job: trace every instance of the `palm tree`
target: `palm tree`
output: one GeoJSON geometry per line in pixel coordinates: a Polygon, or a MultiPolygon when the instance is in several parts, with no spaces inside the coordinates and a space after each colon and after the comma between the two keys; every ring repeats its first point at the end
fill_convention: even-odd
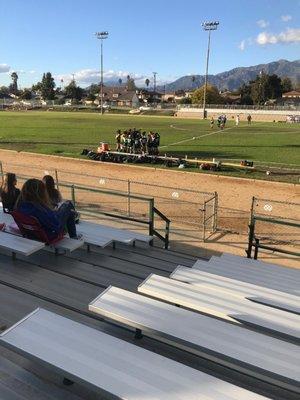
{"type": "Polygon", "coordinates": [[[11,76],[12,80],[12,90],[14,94],[17,94],[18,88],[18,82],[17,84],[18,78],[18,74],[16,72],[12,72],[11,76]]]}
{"type": "Polygon", "coordinates": [[[151,81],[147,78],[145,81],[145,83],[148,89],[150,82],[151,81]]]}

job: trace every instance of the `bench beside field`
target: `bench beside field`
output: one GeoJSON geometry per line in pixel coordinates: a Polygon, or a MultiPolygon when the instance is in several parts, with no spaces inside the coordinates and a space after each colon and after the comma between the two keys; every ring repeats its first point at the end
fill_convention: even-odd
{"type": "Polygon", "coordinates": [[[254,393],[159,355],[112,336],[43,309],[38,309],[0,335],[0,344],[17,353],[57,373],[74,382],[80,383],[107,398],[133,400],[140,399],[187,400],[262,400],[267,398],[254,393]]]}
{"type": "Polygon", "coordinates": [[[151,337],[229,368],[239,372],[293,392],[300,393],[300,350],[298,346],[230,323],[206,316],[115,287],[109,287],[99,296],[89,304],[89,310],[101,316],[136,329],[138,337],[142,332],[147,336],[151,337]]]}

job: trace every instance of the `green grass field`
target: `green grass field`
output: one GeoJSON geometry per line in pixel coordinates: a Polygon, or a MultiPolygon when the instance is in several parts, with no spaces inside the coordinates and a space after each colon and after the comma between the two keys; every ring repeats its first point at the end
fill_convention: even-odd
{"type": "MultiPolygon", "coordinates": [[[[220,159],[253,160],[274,166],[278,163],[293,168],[300,168],[300,126],[296,124],[274,123],[265,123],[255,122],[250,126],[242,122],[239,127],[235,127],[234,122],[229,121],[224,131],[219,132],[217,127],[212,131],[209,125],[209,121],[190,119],[181,119],[172,117],[107,115],[102,116],[98,114],[71,112],[0,112],[0,147],[8,149],[66,156],[79,157],[83,148],[95,148],[100,141],[108,141],[114,148],[114,138],[116,129],[140,128],[146,131],[153,130],[161,133],[161,153],[175,156],[186,155],[191,158],[210,159],[215,158],[220,159]],[[173,144],[181,141],[185,141],[179,144],[173,144]]],[[[295,174],[286,179],[279,175],[275,180],[282,180],[295,181],[295,174]]],[[[241,176],[246,173],[237,171],[227,171],[226,173],[241,176]]],[[[263,177],[256,173],[252,177],[263,177]]]]}

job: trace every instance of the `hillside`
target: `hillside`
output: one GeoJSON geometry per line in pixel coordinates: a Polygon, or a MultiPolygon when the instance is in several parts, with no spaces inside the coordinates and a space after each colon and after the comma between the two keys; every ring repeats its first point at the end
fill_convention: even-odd
{"type": "MultiPolygon", "coordinates": [[[[247,67],[239,67],[214,75],[209,75],[208,78],[209,83],[215,85],[221,90],[227,89],[230,90],[236,90],[244,83],[246,83],[255,78],[259,72],[263,70],[266,74],[276,74],[281,77],[289,77],[295,85],[300,83],[300,60],[291,61],[283,60],[279,60],[274,62],[247,67]]],[[[194,81],[192,80],[193,76],[184,76],[171,83],[165,85],[165,90],[168,92],[179,90],[189,90],[194,89],[204,84],[204,75],[194,75],[195,79],[194,81]]],[[[157,88],[161,91],[164,87],[157,88]]]]}

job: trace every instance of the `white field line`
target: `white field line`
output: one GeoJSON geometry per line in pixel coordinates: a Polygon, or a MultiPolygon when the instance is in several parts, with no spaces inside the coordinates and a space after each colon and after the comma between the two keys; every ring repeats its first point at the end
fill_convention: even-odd
{"type": "MultiPolygon", "coordinates": [[[[186,139],[176,142],[164,146],[160,146],[160,148],[164,148],[177,145],[180,144],[192,141],[196,139],[199,139],[204,137],[209,136],[222,132],[227,131],[235,128],[233,127],[229,128],[227,128],[212,132],[202,135],[197,136],[192,138],[186,139]]],[[[176,129],[178,129],[177,127],[176,129]]]]}

